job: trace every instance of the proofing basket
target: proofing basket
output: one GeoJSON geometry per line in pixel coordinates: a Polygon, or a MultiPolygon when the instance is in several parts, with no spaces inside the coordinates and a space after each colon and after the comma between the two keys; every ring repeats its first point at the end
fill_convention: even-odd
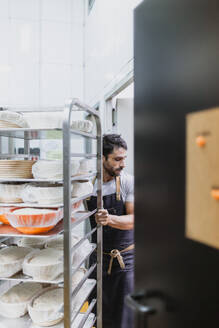
{"type": "Polygon", "coordinates": [[[37,234],[49,231],[50,230],[62,219],[63,215],[63,209],[53,210],[50,211],[52,212],[41,214],[25,214],[25,215],[13,213],[18,208],[14,208],[12,211],[5,214],[6,218],[9,222],[11,226],[12,226],[19,231],[26,234],[37,234]]]}

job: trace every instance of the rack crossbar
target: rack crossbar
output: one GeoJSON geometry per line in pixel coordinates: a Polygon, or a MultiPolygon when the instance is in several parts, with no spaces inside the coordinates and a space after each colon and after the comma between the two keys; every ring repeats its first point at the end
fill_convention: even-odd
{"type": "Polygon", "coordinates": [[[97,228],[92,229],[90,232],[89,232],[78,242],[71,248],[71,252],[73,252],[78,249],[85,240],[95,232],[97,231],[97,228]]]}
{"type": "Polygon", "coordinates": [[[77,328],[83,328],[84,325],[90,314],[94,307],[96,303],[96,299],[93,299],[90,304],[86,312],[84,317],[82,319],[80,323],[77,328]]]}
{"type": "MultiPolygon", "coordinates": [[[[80,311],[80,309],[81,309],[83,305],[86,301],[92,292],[96,285],[96,280],[91,286],[87,293],[86,294],[83,298],[82,303],[81,301],[80,305],[77,310],[73,312],[73,315],[71,321],[72,324],[74,320],[80,311]]],[[[95,301],[94,306],[96,303],[96,298],[95,301]]],[[[89,313],[90,315],[91,310],[89,313]]],[[[87,309],[86,313],[88,311],[87,309]]],[[[92,301],[91,302],[92,304],[92,301]]]]}
{"type": "Polygon", "coordinates": [[[80,218],[73,222],[71,228],[74,229],[77,225],[81,223],[85,220],[89,218],[91,216],[96,213],[97,209],[94,210],[90,212],[86,212],[86,214],[80,218]]]}
{"type": "Polygon", "coordinates": [[[76,274],[76,272],[82,265],[90,256],[95,250],[96,250],[97,246],[96,244],[92,244],[93,248],[92,246],[92,250],[90,250],[90,252],[85,256],[87,257],[83,257],[85,258],[81,260],[79,264],[75,267],[73,267],[72,272],[72,276],[73,276],[75,272],[76,274]]]}

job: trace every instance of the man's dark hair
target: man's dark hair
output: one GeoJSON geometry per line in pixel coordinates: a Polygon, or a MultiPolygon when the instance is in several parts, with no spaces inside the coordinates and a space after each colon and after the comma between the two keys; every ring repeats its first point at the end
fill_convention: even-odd
{"type": "Polygon", "coordinates": [[[115,148],[119,148],[121,147],[127,150],[127,145],[124,139],[122,139],[121,135],[115,134],[107,134],[103,136],[103,154],[107,160],[109,154],[113,153],[114,149],[115,148]]]}

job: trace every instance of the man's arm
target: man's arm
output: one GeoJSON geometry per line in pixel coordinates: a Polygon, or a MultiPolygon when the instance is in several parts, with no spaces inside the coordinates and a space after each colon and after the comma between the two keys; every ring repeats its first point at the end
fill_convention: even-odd
{"type": "Polygon", "coordinates": [[[125,205],[126,207],[126,211],[127,215],[118,216],[109,214],[107,210],[103,209],[98,211],[95,216],[96,222],[103,225],[108,225],[114,228],[122,230],[130,230],[134,228],[134,203],[132,202],[126,202],[125,205]]]}

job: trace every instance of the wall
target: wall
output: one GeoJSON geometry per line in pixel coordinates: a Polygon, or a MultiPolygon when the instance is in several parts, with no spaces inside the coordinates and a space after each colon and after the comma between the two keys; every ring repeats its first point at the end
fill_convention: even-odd
{"type": "MultiPolygon", "coordinates": [[[[126,81],[131,81],[134,75],[133,68],[133,10],[142,0],[96,0],[89,16],[87,7],[85,13],[85,73],[84,77],[85,85],[85,101],[94,106],[98,103],[101,114],[103,126],[103,132],[109,133],[113,131],[111,114],[115,96],[113,100],[106,103],[106,99],[113,97],[126,81]]],[[[131,131],[133,131],[133,113],[132,106],[129,108],[120,107],[118,117],[119,121],[116,133],[123,133],[128,143],[129,149],[127,163],[127,170],[133,174],[133,134],[131,131]],[[130,133],[129,137],[124,132],[124,127],[121,120],[124,116],[126,119],[126,123],[129,128],[130,133]],[[128,112],[124,112],[127,108],[128,112]]]]}
{"type": "Polygon", "coordinates": [[[85,101],[93,105],[100,100],[101,104],[101,110],[103,110],[103,99],[106,94],[117,87],[123,79],[125,79],[129,76],[133,76],[133,10],[137,4],[141,3],[141,0],[96,0],[89,16],[86,9],[85,32],[85,101]]]}
{"type": "Polygon", "coordinates": [[[0,57],[0,106],[12,106],[17,107],[62,106],[66,98],[72,96],[82,98],[83,94],[83,15],[84,5],[83,0],[0,0],[0,42],[1,46],[0,57]]]}

